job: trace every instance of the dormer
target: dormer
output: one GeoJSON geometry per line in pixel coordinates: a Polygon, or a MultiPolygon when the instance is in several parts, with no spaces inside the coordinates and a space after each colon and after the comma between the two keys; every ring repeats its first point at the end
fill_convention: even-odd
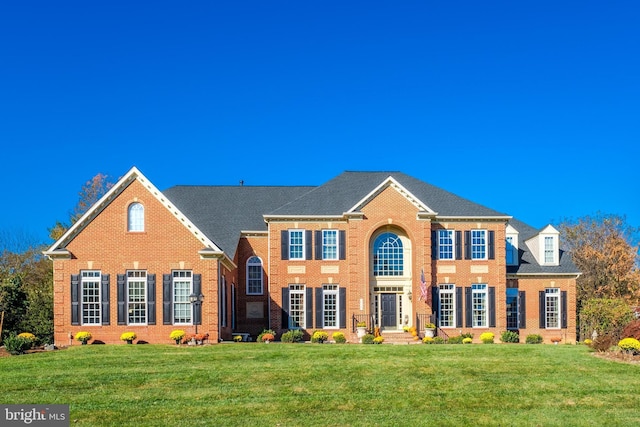
{"type": "Polygon", "coordinates": [[[544,266],[559,266],[559,232],[552,225],[548,225],[536,235],[526,241],[526,243],[539,265],[544,266]]]}
{"type": "Polygon", "coordinates": [[[519,253],[518,249],[519,245],[518,241],[519,239],[518,235],[519,235],[518,231],[512,226],[509,223],[506,228],[506,265],[508,266],[519,265],[519,253]]]}

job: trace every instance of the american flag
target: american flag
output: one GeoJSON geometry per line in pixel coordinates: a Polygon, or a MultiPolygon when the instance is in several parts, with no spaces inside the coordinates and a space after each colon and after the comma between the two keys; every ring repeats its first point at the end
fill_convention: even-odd
{"type": "Polygon", "coordinates": [[[422,268],[421,272],[421,276],[420,278],[421,282],[420,286],[421,294],[419,300],[423,300],[423,301],[427,302],[428,296],[428,289],[424,274],[424,270],[422,268]]]}

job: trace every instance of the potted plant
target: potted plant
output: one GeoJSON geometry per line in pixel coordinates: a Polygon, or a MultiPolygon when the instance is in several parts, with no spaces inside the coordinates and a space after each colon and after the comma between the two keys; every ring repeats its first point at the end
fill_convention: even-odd
{"type": "Polygon", "coordinates": [[[431,323],[427,323],[425,326],[425,337],[429,337],[433,338],[435,336],[436,326],[435,324],[431,323]]]}
{"type": "Polygon", "coordinates": [[[356,325],[357,336],[362,342],[362,337],[367,334],[366,325],[367,327],[366,322],[362,321],[358,321],[356,325]]]}
{"type": "Polygon", "coordinates": [[[120,339],[127,342],[127,344],[132,344],[133,340],[134,340],[138,337],[137,336],[135,332],[123,332],[125,333],[121,334],[120,339]]]}
{"type": "Polygon", "coordinates": [[[76,333],[76,340],[80,341],[83,344],[81,345],[86,345],[88,341],[89,340],[93,337],[92,336],[90,332],[83,331],[76,333]]]}
{"type": "Polygon", "coordinates": [[[267,343],[269,343],[275,339],[274,335],[270,333],[266,333],[262,335],[262,342],[267,343]]]}
{"type": "Polygon", "coordinates": [[[176,342],[177,345],[179,345],[186,334],[184,330],[173,330],[170,335],[170,339],[176,342]]]}
{"type": "Polygon", "coordinates": [[[555,345],[562,341],[562,338],[558,336],[554,336],[550,338],[550,341],[555,345]]]}

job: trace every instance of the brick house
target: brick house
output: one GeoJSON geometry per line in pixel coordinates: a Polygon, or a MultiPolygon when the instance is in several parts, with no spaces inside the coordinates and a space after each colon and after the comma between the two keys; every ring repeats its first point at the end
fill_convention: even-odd
{"type": "Polygon", "coordinates": [[[135,166],[54,244],[44,253],[53,260],[55,343],[67,346],[71,334],[88,329],[96,340],[116,344],[122,331],[135,331],[139,339],[151,343],[170,343],[169,333],[176,329],[209,334],[210,341],[229,340],[238,332],[254,337],[266,327],[280,332],[299,327],[308,335],[314,330],[343,331],[353,342],[357,320],[380,328],[384,335],[401,334],[403,326],[415,326],[421,331],[427,322],[436,323],[443,337],[472,332],[476,340],[482,332],[518,331],[521,338],[534,333],[574,343],[576,336],[575,283],[579,273],[568,254],[560,249],[559,232],[550,225],[537,230],[505,214],[500,213],[399,172],[345,172],[320,186],[176,186],[160,192],[135,166]],[[190,303],[190,295],[203,295],[201,305],[190,303]]]}

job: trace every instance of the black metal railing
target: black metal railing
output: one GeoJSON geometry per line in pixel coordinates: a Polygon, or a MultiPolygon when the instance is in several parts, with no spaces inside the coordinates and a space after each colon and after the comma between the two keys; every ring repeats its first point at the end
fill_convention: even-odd
{"type": "Polygon", "coordinates": [[[437,323],[437,319],[435,314],[428,315],[426,314],[416,314],[416,327],[419,333],[424,331],[426,324],[429,323],[436,325],[435,337],[436,336],[440,337],[446,341],[448,341],[449,337],[447,333],[439,327],[437,323]]]}
{"type": "Polygon", "coordinates": [[[352,317],[352,332],[356,332],[357,324],[363,322],[364,322],[368,331],[373,331],[375,325],[375,321],[373,315],[367,314],[354,314],[352,317]]]}

